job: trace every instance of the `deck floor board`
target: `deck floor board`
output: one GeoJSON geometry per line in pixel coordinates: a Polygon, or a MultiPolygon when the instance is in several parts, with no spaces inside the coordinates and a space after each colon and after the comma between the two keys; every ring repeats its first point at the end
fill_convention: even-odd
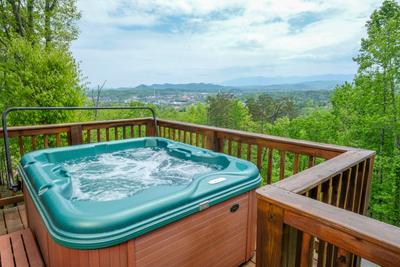
{"type": "Polygon", "coordinates": [[[0,209],[0,235],[10,234],[11,233],[24,229],[28,227],[27,223],[27,219],[25,211],[25,205],[23,204],[19,204],[18,206],[6,208],[4,209],[0,209]]]}
{"type": "Polygon", "coordinates": [[[7,234],[7,230],[5,222],[3,210],[1,208],[0,213],[0,235],[2,235],[7,234]]]}
{"type": "Polygon", "coordinates": [[[5,267],[44,267],[44,264],[38,248],[32,233],[30,229],[24,229],[19,231],[15,231],[10,234],[0,236],[0,266],[5,267]]]}

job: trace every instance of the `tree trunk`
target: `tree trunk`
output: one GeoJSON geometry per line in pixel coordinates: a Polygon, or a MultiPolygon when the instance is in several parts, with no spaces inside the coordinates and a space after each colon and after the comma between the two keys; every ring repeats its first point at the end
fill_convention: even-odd
{"type": "Polygon", "coordinates": [[[34,31],[33,28],[34,28],[33,23],[33,1],[35,0],[27,0],[27,19],[28,17],[27,26],[27,35],[29,39],[33,42],[33,35],[34,31]]]}
{"type": "Polygon", "coordinates": [[[17,1],[15,0],[8,0],[12,8],[12,10],[16,24],[17,28],[16,30],[18,34],[22,37],[24,37],[25,36],[23,24],[22,18],[20,12],[20,3],[18,0],[18,7],[17,5],[17,1]]]}
{"type": "MultiPolygon", "coordinates": [[[[384,67],[383,76],[383,116],[385,116],[387,111],[387,94],[386,75],[386,67],[384,67]]],[[[384,148],[385,144],[385,126],[383,126],[381,130],[381,138],[380,151],[382,155],[385,154],[384,148]]],[[[380,174],[379,176],[380,184],[382,184],[383,176],[383,172],[382,167],[380,167],[379,174],[380,174]]]]}
{"type": "Polygon", "coordinates": [[[393,128],[395,132],[394,133],[394,146],[396,147],[400,147],[400,140],[397,127],[397,111],[395,93],[395,86],[394,79],[392,76],[390,79],[391,101],[392,107],[392,112],[393,128]]]}
{"type": "Polygon", "coordinates": [[[46,0],[45,3],[45,23],[44,21],[45,27],[45,43],[47,48],[50,43],[51,43],[52,39],[51,20],[51,18],[53,14],[54,9],[57,3],[57,0],[46,0]]]}

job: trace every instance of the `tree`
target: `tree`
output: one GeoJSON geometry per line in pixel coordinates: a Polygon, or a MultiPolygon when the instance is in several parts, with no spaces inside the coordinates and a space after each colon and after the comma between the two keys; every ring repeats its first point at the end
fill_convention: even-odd
{"type": "Polygon", "coordinates": [[[59,47],[69,47],[71,41],[77,38],[79,32],[76,23],[80,17],[80,13],[77,9],[75,0],[0,0],[0,40],[3,45],[7,47],[7,40],[12,39],[17,37],[22,38],[34,44],[41,43],[47,47],[51,45],[59,47]]]}
{"type": "MultiPolygon", "coordinates": [[[[96,108],[100,106],[100,101],[101,93],[105,85],[106,81],[106,80],[100,85],[98,85],[96,90],[94,89],[91,90],[91,98],[93,107],[97,107],[96,108]]],[[[94,120],[96,120],[98,116],[98,111],[100,111],[96,109],[95,111],[94,109],[94,120]]]]}
{"type": "MultiPolygon", "coordinates": [[[[1,96],[0,105],[1,110],[11,106],[77,106],[83,104],[83,92],[79,82],[79,74],[76,69],[76,64],[69,52],[61,49],[48,48],[44,54],[42,48],[39,44],[32,45],[24,39],[18,38],[14,38],[8,44],[8,48],[0,54],[0,94],[1,96]]],[[[14,124],[34,124],[39,123],[43,124],[50,123],[64,122],[74,116],[69,112],[38,112],[26,113],[26,112],[11,117],[10,122],[14,124]]]]}
{"type": "Polygon", "coordinates": [[[285,117],[292,118],[295,116],[295,109],[293,101],[287,97],[281,97],[274,99],[268,94],[265,93],[258,96],[247,99],[246,104],[249,110],[251,117],[254,121],[259,123],[259,131],[263,132],[264,128],[266,122],[273,123],[279,118],[285,117]]]}
{"type": "MultiPolygon", "coordinates": [[[[70,42],[78,37],[78,29],[75,22],[81,17],[77,9],[75,0],[0,0],[0,91],[1,95],[0,106],[3,109],[10,106],[75,106],[83,103],[84,97],[81,80],[81,76],[78,66],[69,50],[70,42]]],[[[68,112],[37,112],[33,115],[19,115],[11,118],[11,122],[19,124],[50,123],[62,122],[74,116],[68,112]]]]}
{"type": "Polygon", "coordinates": [[[356,84],[360,87],[374,90],[372,97],[380,104],[381,114],[388,117],[391,122],[392,127],[388,129],[387,125],[382,125],[380,136],[380,152],[384,153],[386,140],[389,138],[395,146],[400,146],[400,130],[398,122],[398,97],[395,90],[399,90],[400,78],[400,6],[395,0],[385,0],[382,5],[378,10],[374,11],[366,25],[368,34],[368,38],[362,39],[360,53],[355,59],[359,66],[358,75],[356,79],[356,84]]]}
{"type": "Polygon", "coordinates": [[[219,93],[214,96],[210,96],[207,98],[208,112],[207,111],[208,116],[207,120],[208,124],[220,127],[235,129],[247,130],[251,124],[251,120],[249,112],[246,106],[239,99],[235,98],[233,94],[219,93]]]}
{"type": "Polygon", "coordinates": [[[358,56],[354,60],[359,64],[359,69],[353,84],[346,84],[337,88],[332,96],[333,114],[335,115],[339,134],[337,141],[342,144],[367,148],[377,151],[373,184],[372,197],[370,210],[373,217],[394,224],[400,224],[399,201],[400,197],[399,154],[400,143],[399,106],[400,68],[400,5],[392,0],[386,0],[379,9],[373,12],[369,20],[366,24],[368,36],[361,41],[361,48],[358,56]]]}
{"type": "Polygon", "coordinates": [[[267,94],[261,94],[256,98],[254,97],[247,99],[246,104],[253,120],[259,123],[259,131],[263,131],[265,124],[268,120],[268,119],[271,115],[273,109],[274,103],[274,101],[272,97],[267,94]]]}

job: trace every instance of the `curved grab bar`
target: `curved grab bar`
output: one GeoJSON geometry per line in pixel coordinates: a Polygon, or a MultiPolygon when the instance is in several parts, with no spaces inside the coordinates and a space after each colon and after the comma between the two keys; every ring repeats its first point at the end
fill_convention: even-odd
{"type": "Polygon", "coordinates": [[[2,123],[4,144],[6,160],[7,180],[8,186],[10,190],[17,191],[21,189],[21,184],[19,180],[17,184],[14,183],[13,178],[11,158],[10,151],[8,134],[7,125],[7,115],[12,112],[17,111],[44,111],[67,110],[134,110],[143,109],[148,110],[152,113],[152,117],[154,122],[156,136],[158,136],[158,132],[157,121],[155,112],[152,108],[148,107],[10,107],[5,110],[2,114],[2,123]]]}

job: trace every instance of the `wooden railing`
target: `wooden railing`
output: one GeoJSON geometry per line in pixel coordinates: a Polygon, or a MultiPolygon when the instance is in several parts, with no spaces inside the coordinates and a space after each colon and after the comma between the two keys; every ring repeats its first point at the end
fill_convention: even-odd
{"type": "Polygon", "coordinates": [[[231,155],[253,161],[258,167],[267,184],[278,181],[309,168],[324,161],[335,157],[348,150],[349,148],[331,145],[324,145],[317,143],[297,140],[267,135],[214,127],[164,120],[159,120],[158,124],[160,136],[174,140],[210,149],[219,152],[231,155]]]}
{"type": "Polygon", "coordinates": [[[400,229],[395,227],[349,211],[336,207],[272,186],[268,186],[258,190],[257,261],[257,266],[356,266],[360,264],[360,257],[364,258],[382,266],[399,266],[400,260],[400,229]]]}
{"type": "MultiPolygon", "coordinates": [[[[253,161],[258,167],[266,185],[258,190],[257,251],[257,266],[358,266],[361,256],[383,266],[396,266],[400,261],[400,233],[399,229],[362,216],[367,212],[374,159],[374,151],[317,143],[233,130],[165,120],[159,120],[158,124],[160,136],[253,161]]],[[[154,135],[156,131],[151,119],[138,119],[24,127],[10,127],[10,137],[14,140],[12,145],[16,159],[25,152],[36,149],[55,146],[61,146],[154,135]]]]}
{"type": "MultiPolygon", "coordinates": [[[[39,149],[55,147],[59,147],[80,144],[123,139],[154,135],[154,122],[149,118],[141,119],[129,119],[113,121],[102,121],[58,124],[52,125],[25,126],[9,127],[8,132],[9,134],[14,166],[25,153],[39,149]]],[[[0,177],[3,184],[6,184],[5,160],[2,140],[3,136],[3,132],[0,127],[0,177]]],[[[18,202],[23,201],[23,197],[19,194],[12,196],[0,196],[0,207],[18,202]]]]}

